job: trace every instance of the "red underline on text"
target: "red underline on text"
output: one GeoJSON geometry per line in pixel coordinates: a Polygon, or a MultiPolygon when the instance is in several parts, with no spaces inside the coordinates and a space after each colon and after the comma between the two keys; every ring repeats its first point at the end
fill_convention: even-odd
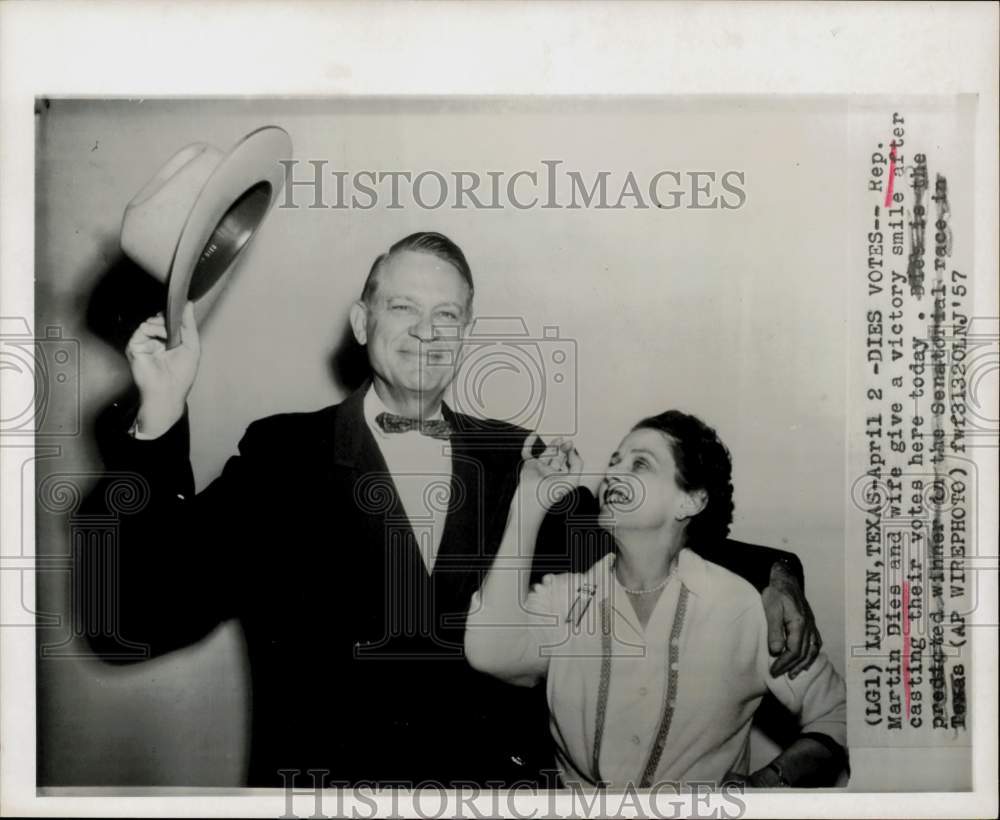
{"type": "Polygon", "coordinates": [[[902,585],[903,647],[903,670],[902,674],[904,690],[906,716],[909,721],[911,710],[910,639],[910,624],[908,616],[909,593],[910,587],[909,582],[904,581],[902,585]]]}
{"type": "Polygon", "coordinates": [[[896,160],[896,146],[894,140],[890,147],[890,160],[888,180],[884,204],[886,208],[890,207],[894,188],[894,180],[896,160]]]}

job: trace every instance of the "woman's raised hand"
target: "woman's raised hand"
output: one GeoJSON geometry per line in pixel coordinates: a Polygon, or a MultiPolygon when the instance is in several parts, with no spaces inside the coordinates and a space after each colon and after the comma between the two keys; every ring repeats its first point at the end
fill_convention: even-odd
{"type": "Polygon", "coordinates": [[[526,439],[522,449],[522,463],[519,486],[522,503],[547,512],[579,485],[584,462],[570,439],[555,438],[538,456],[531,455],[536,442],[540,440],[536,433],[532,433],[526,439]]]}

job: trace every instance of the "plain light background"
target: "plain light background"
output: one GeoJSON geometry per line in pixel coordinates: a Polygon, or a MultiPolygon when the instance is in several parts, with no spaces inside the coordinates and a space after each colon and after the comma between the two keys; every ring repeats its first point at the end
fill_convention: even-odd
{"type": "MultiPolygon", "coordinates": [[[[328,363],[344,337],[347,311],[376,255],[413,230],[441,230],[462,246],[473,268],[480,316],[521,317],[534,337],[554,326],[578,364],[573,395],[552,408],[557,418],[577,418],[577,442],[590,470],[600,471],[619,439],[638,418],[673,406],[695,413],[717,428],[733,455],[737,507],[732,537],[793,550],[800,556],[827,653],[843,671],[845,379],[845,107],[830,101],[741,99],[297,101],[52,101],[37,122],[36,326],[57,325],[81,343],[81,401],[84,429],[129,379],[124,357],[90,332],[83,319],[87,299],[114,257],[124,206],[170,155],[189,142],[204,141],[226,149],[251,129],[273,122],[290,131],[301,178],[313,158],[341,171],[544,171],[541,160],[557,159],[589,180],[598,170],[610,170],[613,195],[630,169],[641,182],[659,171],[744,171],[747,202],[740,210],[385,210],[274,209],[244,257],[222,299],[203,327],[202,366],[191,398],[192,460],[200,488],[216,476],[250,421],[273,412],[322,407],[344,397],[328,363]]],[[[45,785],[158,784],[215,785],[239,782],[245,759],[247,699],[238,631],[230,624],[189,650],[130,668],[113,668],[86,658],[39,662],[39,783],[45,785]]],[[[86,436],[70,441],[59,458],[39,461],[36,475],[101,469],[92,441],[86,436]]],[[[67,552],[68,519],[38,515],[39,554],[67,552]]],[[[41,574],[39,601],[51,610],[65,607],[66,589],[57,575],[41,574]]],[[[501,373],[484,393],[499,405],[524,383],[501,373]]],[[[305,206],[312,198],[303,188],[295,199],[305,206]]]]}

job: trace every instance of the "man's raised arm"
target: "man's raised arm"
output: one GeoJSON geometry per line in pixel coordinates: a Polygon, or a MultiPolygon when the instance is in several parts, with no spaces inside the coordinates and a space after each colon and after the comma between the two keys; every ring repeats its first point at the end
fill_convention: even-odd
{"type": "MultiPolygon", "coordinates": [[[[238,577],[231,560],[231,544],[238,540],[249,500],[242,489],[248,485],[245,459],[233,457],[220,478],[197,497],[189,457],[190,448],[186,403],[197,370],[200,347],[191,303],[185,308],[181,345],[167,351],[162,316],[149,319],[135,331],[126,352],[141,401],[137,413],[122,408],[107,415],[98,434],[107,472],[87,497],[82,512],[93,520],[114,521],[114,538],[109,542],[87,541],[75,556],[76,588],[92,648],[107,660],[127,661],[160,654],[198,640],[234,612],[238,577]],[[123,481],[130,486],[134,504],[117,504],[123,481]]],[[[245,452],[250,435],[240,446],[245,452]]]]}

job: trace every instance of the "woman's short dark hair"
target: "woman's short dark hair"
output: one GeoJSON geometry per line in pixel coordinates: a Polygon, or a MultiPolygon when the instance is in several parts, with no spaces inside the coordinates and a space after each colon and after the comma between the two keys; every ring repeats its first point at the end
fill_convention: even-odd
{"type": "Polygon", "coordinates": [[[385,262],[398,253],[408,250],[430,254],[452,265],[469,287],[469,299],[471,303],[474,288],[471,270],[464,254],[457,244],[442,234],[434,232],[417,232],[397,241],[387,251],[376,258],[365,281],[361,297],[366,303],[370,303],[374,297],[377,289],[379,271],[385,262]]]}
{"type": "Polygon", "coordinates": [[[721,542],[728,536],[734,512],[731,457],[728,450],[714,430],[695,416],[676,410],[668,411],[642,420],[632,429],[652,429],[663,433],[667,438],[676,466],[675,480],[679,488],[687,493],[703,489],[707,496],[706,507],[689,521],[685,535],[686,543],[712,544],[721,542]]]}

